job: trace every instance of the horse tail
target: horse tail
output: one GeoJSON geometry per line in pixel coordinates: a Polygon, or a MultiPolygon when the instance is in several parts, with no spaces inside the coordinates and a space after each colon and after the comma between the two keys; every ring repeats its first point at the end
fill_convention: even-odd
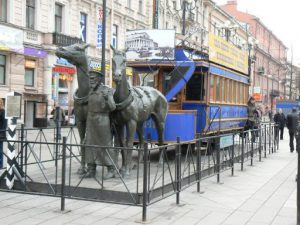
{"type": "Polygon", "coordinates": [[[158,136],[158,143],[160,146],[164,144],[163,141],[164,137],[163,136],[164,134],[165,122],[168,110],[168,104],[165,98],[162,94],[159,93],[158,97],[155,104],[154,109],[151,115],[152,118],[155,124],[158,136]]]}

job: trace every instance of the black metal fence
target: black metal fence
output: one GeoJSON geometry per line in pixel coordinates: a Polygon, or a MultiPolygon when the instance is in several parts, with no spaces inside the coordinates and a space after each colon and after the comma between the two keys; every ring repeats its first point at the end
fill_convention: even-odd
{"type": "Polygon", "coordinates": [[[138,146],[131,149],[126,148],[91,146],[80,146],[77,132],[74,127],[63,128],[60,140],[58,129],[53,128],[49,129],[18,129],[18,139],[15,143],[16,151],[16,165],[20,171],[21,179],[16,179],[12,190],[7,189],[5,183],[6,169],[2,168],[0,179],[0,190],[60,197],[61,201],[61,210],[65,209],[65,198],[81,199],[94,201],[141,206],[143,210],[143,222],[147,217],[147,207],[172,195],[176,195],[176,203],[180,204],[180,193],[195,183],[200,193],[201,181],[212,176],[216,176],[217,182],[220,182],[222,172],[230,170],[233,176],[236,166],[243,170],[246,162],[251,165],[268,155],[277,151],[279,147],[277,128],[273,123],[264,123],[257,129],[215,136],[199,137],[191,142],[181,142],[179,137],[176,143],[163,146],[156,146],[149,140],[142,146],[138,146]],[[81,147],[93,147],[106,152],[115,170],[115,178],[105,179],[106,167],[98,165],[96,169],[96,176],[91,178],[76,174],[77,169],[80,165],[81,158],[80,151],[81,147]],[[116,157],[109,152],[117,153],[121,151],[133,151],[133,167],[129,176],[123,177],[119,171],[121,163],[121,156],[116,157]]]}

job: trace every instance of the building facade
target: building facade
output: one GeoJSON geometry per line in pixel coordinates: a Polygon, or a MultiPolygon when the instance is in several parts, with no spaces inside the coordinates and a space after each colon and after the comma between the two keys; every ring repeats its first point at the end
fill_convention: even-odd
{"type": "Polygon", "coordinates": [[[259,94],[256,96],[261,96],[257,100],[272,109],[276,103],[276,99],[285,99],[288,97],[285,91],[285,83],[287,71],[287,48],[280,39],[278,39],[274,33],[266,26],[263,23],[260,19],[255,16],[248,13],[242,12],[237,9],[237,1],[233,0],[222,6],[222,9],[234,17],[239,21],[245,24],[258,43],[255,47],[255,56],[254,58],[255,62],[253,67],[254,73],[251,81],[252,83],[251,94],[259,94]]]}

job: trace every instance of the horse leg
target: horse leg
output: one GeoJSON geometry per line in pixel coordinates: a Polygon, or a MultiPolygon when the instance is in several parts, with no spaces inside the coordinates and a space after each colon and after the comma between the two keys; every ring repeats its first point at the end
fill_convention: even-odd
{"type": "Polygon", "coordinates": [[[126,151],[125,154],[126,157],[125,158],[125,176],[129,176],[130,175],[132,159],[132,152],[134,137],[136,131],[137,125],[136,121],[134,121],[132,120],[128,122],[126,128],[127,128],[127,132],[126,147],[130,148],[128,150],[124,150],[126,151]]]}
{"type": "MultiPolygon", "coordinates": [[[[154,121],[156,128],[158,136],[158,145],[161,146],[163,145],[163,138],[165,122],[164,119],[158,117],[157,114],[152,114],[152,118],[154,121]]],[[[165,150],[161,148],[159,152],[159,163],[162,163],[164,156],[163,151],[165,150]]]]}
{"type": "MultiPolygon", "coordinates": [[[[115,125],[115,127],[116,137],[115,135],[116,146],[120,147],[124,147],[124,126],[120,125],[115,125]]],[[[122,165],[120,169],[120,172],[123,174],[125,163],[125,157],[124,150],[121,150],[122,161],[122,165]]],[[[118,151],[120,150],[115,150],[118,151]]]]}
{"type": "Polygon", "coordinates": [[[86,121],[82,121],[78,120],[76,122],[80,138],[80,142],[81,146],[80,148],[81,154],[81,164],[77,171],[77,174],[81,175],[85,173],[86,172],[85,167],[86,161],[85,156],[86,158],[85,151],[85,147],[83,146],[84,142],[83,144],[84,141],[86,129],[86,121]]]}
{"type": "MultiPolygon", "coordinates": [[[[137,132],[139,139],[139,148],[140,150],[143,149],[144,145],[144,132],[143,123],[141,122],[140,121],[137,125],[137,132]]],[[[143,151],[139,151],[139,155],[138,159],[137,164],[143,159],[143,151]]]]}

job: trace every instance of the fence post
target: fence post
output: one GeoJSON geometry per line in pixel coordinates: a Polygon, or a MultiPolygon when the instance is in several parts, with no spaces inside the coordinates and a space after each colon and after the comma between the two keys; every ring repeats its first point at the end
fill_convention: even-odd
{"type": "Polygon", "coordinates": [[[267,149],[267,130],[266,132],[267,128],[267,126],[268,125],[264,124],[264,156],[266,159],[267,151],[266,147],[267,149]]]}
{"type": "Polygon", "coordinates": [[[62,154],[62,176],[61,180],[62,178],[61,185],[61,211],[64,211],[65,209],[65,181],[66,165],[66,142],[67,138],[65,137],[63,137],[63,141],[62,154]]]}
{"type": "Polygon", "coordinates": [[[197,145],[196,147],[197,151],[197,192],[200,192],[200,185],[201,173],[200,175],[201,171],[201,141],[200,136],[201,135],[197,134],[197,143],[196,141],[197,145]]]}
{"type": "Polygon", "coordinates": [[[20,155],[21,159],[20,165],[22,172],[23,170],[23,166],[24,154],[23,150],[24,152],[24,124],[21,124],[21,147],[20,151],[21,151],[20,155]]]}
{"type": "Polygon", "coordinates": [[[251,160],[250,159],[251,165],[252,167],[253,165],[253,156],[254,154],[253,155],[254,149],[254,142],[255,138],[254,140],[255,136],[253,139],[253,135],[255,135],[255,130],[254,132],[252,128],[251,137],[251,150],[250,154],[251,160]]]}
{"type": "Polygon", "coordinates": [[[220,180],[220,137],[218,137],[217,139],[216,137],[215,146],[217,156],[216,160],[217,166],[217,181],[219,184],[220,180]]]}
{"type": "Polygon", "coordinates": [[[261,163],[261,155],[262,141],[262,130],[260,126],[259,131],[259,150],[258,148],[259,152],[259,160],[261,163]]]}
{"type": "Polygon", "coordinates": [[[297,184],[297,225],[299,225],[300,223],[300,182],[299,178],[300,174],[300,145],[299,147],[300,141],[298,139],[300,138],[297,134],[296,139],[296,148],[298,157],[297,172],[296,178],[297,184]]]}
{"type": "Polygon", "coordinates": [[[277,127],[278,131],[277,144],[277,151],[279,151],[279,145],[280,141],[278,140],[280,140],[279,136],[280,134],[280,130],[279,126],[277,127]]]}
{"type": "Polygon", "coordinates": [[[243,171],[244,165],[244,137],[245,139],[244,135],[245,133],[246,132],[242,131],[242,137],[240,137],[242,141],[242,145],[241,158],[241,171],[243,171]]]}
{"type": "Polygon", "coordinates": [[[180,141],[180,137],[177,137],[176,155],[176,204],[179,205],[180,203],[180,190],[181,174],[181,150],[180,141]]]}
{"type": "Polygon", "coordinates": [[[271,122],[269,122],[269,141],[268,139],[269,145],[269,154],[271,154],[271,122]]]}
{"type": "Polygon", "coordinates": [[[142,216],[142,220],[144,223],[147,219],[147,197],[148,193],[147,186],[148,176],[147,178],[148,173],[147,168],[148,170],[148,144],[146,141],[144,144],[144,160],[143,179],[143,205],[142,216]]]}
{"type": "Polygon", "coordinates": [[[231,164],[232,168],[231,175],[234,176],[234,147],[235,145],[234,140],[235,134],[232,135],[233,143],[233,144],[231,148],[232,162],[232,166],[231,164]]]}

